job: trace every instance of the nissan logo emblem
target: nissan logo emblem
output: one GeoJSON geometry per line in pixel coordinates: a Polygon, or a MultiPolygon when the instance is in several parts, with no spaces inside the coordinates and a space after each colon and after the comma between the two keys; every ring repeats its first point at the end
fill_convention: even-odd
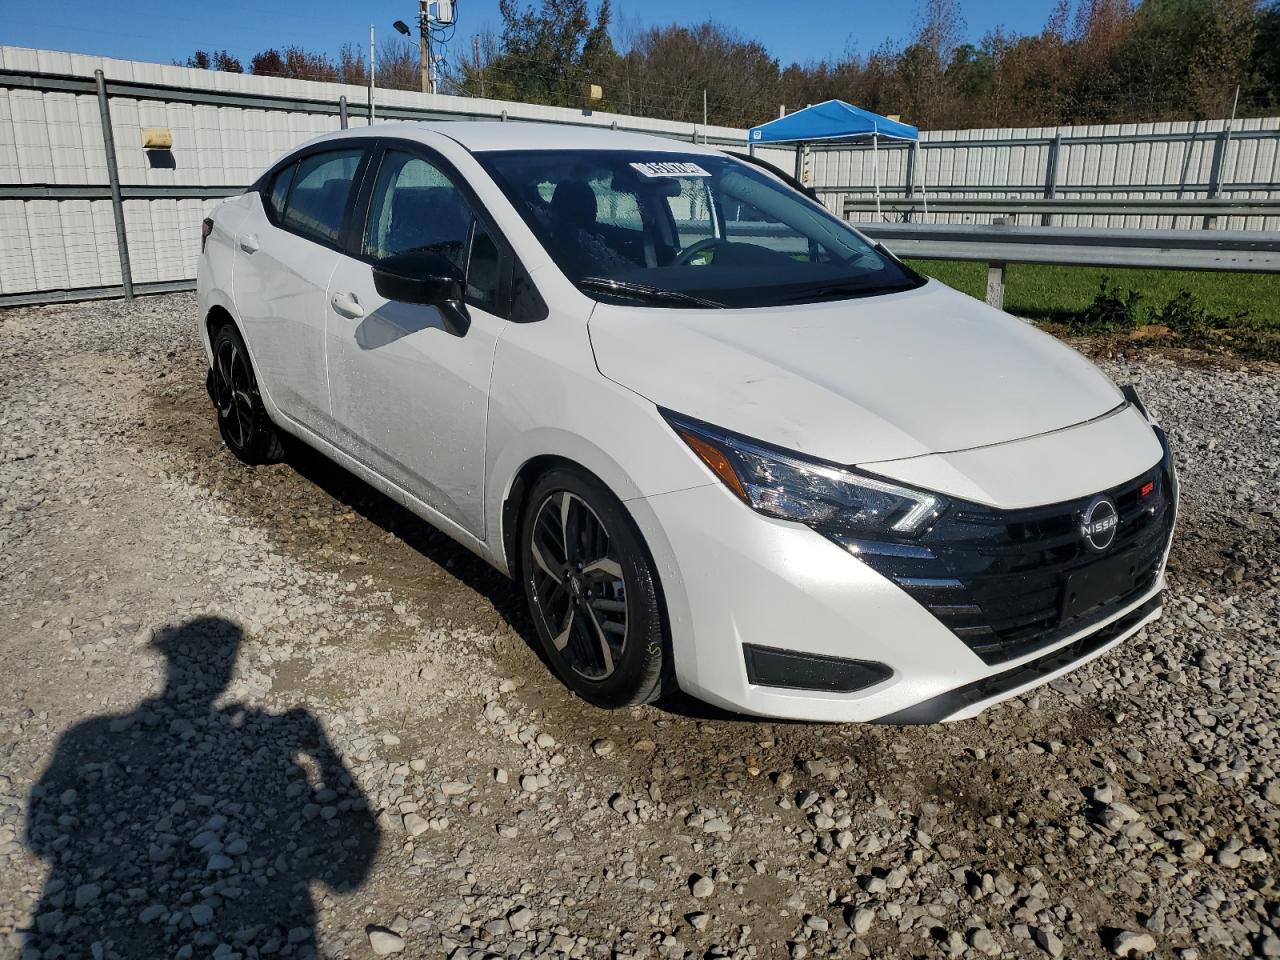
{"type": "Polygon", "coordinates": [[[1085,542],[1094,552],[1101,552],[1110,547],[1115,538],[1119,521],[1118,513],[1114,503],[1109,497],[1099,495],[1092,500],[1081,516],[1080,531],[1085,542]]]}

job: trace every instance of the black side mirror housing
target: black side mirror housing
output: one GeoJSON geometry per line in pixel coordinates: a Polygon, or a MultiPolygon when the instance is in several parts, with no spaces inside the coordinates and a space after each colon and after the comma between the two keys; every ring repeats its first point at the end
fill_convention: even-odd
{"type": "Polygon", "coordinates": [[[463,336],[469,328],[470,318],[464,303],[464,278],[452,262],[436,253],[417,251],[387,257],[372,268],[374,284],[378,294],[388,300],[403,303],[438,307],[449,332],[456,336],[463,336]]]}

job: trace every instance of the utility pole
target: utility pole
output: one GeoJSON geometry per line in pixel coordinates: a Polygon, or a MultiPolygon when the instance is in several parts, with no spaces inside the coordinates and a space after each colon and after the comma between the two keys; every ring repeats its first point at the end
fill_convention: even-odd
{"type": "Polygon", "coordinates": [[[375,122],[374,94],[375,86],[375,47],[374,26],[371,22],[370,29],[369,54],[369,91],[368,114],[368,121],[371,126],[375,122]]]}
{"type": "Polygon", "coordinates": [[[473,52],[475,67],[479,79],[480,97],[485,98],[485,83],[483,66],[481,62],[479,35],[473,35],[473,52]]]}
{"type": "Polygon", "coordinates": [[[422,89],[424,93],[435,94],[434,72],[431,58],[430,39],[430,0],[419,0],[420,10],[419,24],[420,28],[420,60],[422,89]]]}

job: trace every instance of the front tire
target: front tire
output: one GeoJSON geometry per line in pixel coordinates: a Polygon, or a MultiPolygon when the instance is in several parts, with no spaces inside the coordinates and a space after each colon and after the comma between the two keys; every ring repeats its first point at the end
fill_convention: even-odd
{"type": "Polygon", "coordinates": [[[520,567],[526,598],[543,649],[557,676],[586,701],[606,709],[651,702],[661,696],[667,661],[665,616],[652,561],[638,530],[619,500],[596,479],[574,468],[558,468],[546,473],[534,484],[525,503],[521,524],[520,567]]]}
{"type": "Polygon", "coordinates": [[[217,331],[212,342],[213,362],[209,375],[209,392],[217,414],[219,430],[225,444],[238,459],[252,465],[274,462],[282,458],[283,450],[280,438],[265,409],[245,344],[234,324],[227,323],[217,331]]]}

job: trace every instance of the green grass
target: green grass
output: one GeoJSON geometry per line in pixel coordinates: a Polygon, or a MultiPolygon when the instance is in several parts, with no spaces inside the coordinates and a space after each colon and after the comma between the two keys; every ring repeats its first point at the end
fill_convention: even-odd
{"type": "MultiPolygon", "coordinates": [[[[1149,310],[1159,310],[1182,289],[1189,291],[1208,312],[1231,318],[1227,327],[1280,333],[1280,275],[1134,269],[1110,269],[1013,264],[1006,271],[1005,309],[1013,314],[1037,321],[1068,323],[1091,303],[1105,275],[1114,286],[1141,294],[1141,306],[1149,310]]],[[[984,298],[987,265],[979,263],[927,260],[910,261],[915,269],[968,294],[984,298]]]]}

